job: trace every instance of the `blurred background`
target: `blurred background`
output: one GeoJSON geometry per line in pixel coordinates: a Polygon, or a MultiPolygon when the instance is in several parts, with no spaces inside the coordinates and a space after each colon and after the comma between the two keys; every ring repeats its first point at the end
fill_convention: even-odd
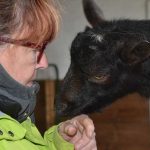
{"type": "MultiPolygon", "coordinates": [[[[78,32],[85,30],[85,26],[89,25],[83,14],[82,4],[82,0],[59,0],[62,19],[61,23],[61,27],[58,35],[52,43],[47,46],[46,51],[48,59],[49,65],[48,69],[44,71],[43,70],[38,73],[37,79],[40,83],[41,89],[38,95],[37,100],[38,101],[36,109],[36,123],[42,133],[50,126],[58,122],[58,120],[64,120],[67,118],[60,118],[55,115],[54,102],[55,104],[55,97],[60,87],[60,84],[64,77],[70,64],[70,54],[69,52],[72,41],[78,32]]],[[[138,95],[138,94],[134,93],[119,100],[104,111],[100,113],[92,114],[91,117],[95,123],[97,136],[98,150],[150,150],[150,116],[149,105],[148,101],[138,95]]],[[[109,20],[124,18],[133,19],[150,19],[150,0],[95,0],[102,10],[105,18],[109,20]]]]}

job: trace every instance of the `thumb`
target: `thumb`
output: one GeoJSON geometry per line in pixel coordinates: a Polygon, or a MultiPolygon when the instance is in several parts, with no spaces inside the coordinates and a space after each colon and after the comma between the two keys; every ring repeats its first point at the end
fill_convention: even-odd
{"type": "Polygon", "coordinates": [[[65,130],[64,130],[66,135],[70,136],[71,137],[75,136],[77,132],[77,128],[72,124],[69,124],[71,125],[66,126],[65,130]]]}

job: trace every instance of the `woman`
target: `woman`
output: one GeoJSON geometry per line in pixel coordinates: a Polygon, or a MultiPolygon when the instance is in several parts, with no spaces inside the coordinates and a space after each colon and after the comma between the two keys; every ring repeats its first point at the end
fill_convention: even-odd
{"type": "Polygon", "coordinates": [[[39,87],[37,83],[33,82],[36,76],[37,69],[43,69],[47,67],[47,60],[44,51],[46,44],[53,40],[58,30],[59,24],[59,14],[52,0],[0,0],[0,150],[73,150],[97,150],[96,145],[94,128],[93,121],[85,115],[78,116],[72,119],[62,123],[49,129],[45,133],[44,138],[42,137],[34,124],[34,110],[36,102],[35,100],[39,87]]]}

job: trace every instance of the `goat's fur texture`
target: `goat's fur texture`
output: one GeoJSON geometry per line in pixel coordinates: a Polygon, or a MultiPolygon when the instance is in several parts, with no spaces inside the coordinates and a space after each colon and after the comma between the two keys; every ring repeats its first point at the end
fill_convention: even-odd
{"type": "Polygon", "coordinates": [[[150,95],[150,39],[150,20],[119,20],[107,21],[102,17],[102,13],[100,9],[95,3],[94,0],[83,0],[83,3],[85,14],[92,27],[86,27],[85,31],[78,33],[78,34],[72,43],[71,50],[71,64],[68,71],[66,75],[58,98],[59,104],[57,107],[58,113],[65,115],[75,115],[83,113],[90,113],[101,109],[119,98],[124,96],[130,93],[137,92],[141,95],[145,97],[149,97],[150,95]]]}

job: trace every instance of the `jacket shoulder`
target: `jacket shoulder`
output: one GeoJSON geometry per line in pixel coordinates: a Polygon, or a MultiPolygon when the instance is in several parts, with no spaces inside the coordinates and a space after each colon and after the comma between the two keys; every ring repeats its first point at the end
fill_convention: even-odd
{"type": "Polygon", "coordinates": [[[13,140],[13,141],[22,139],[22,137],[23,139],[26,133],[26,129],[23,127],[22,126],[19,122],[7,115],[2,115],[4,116],[0,116],[0,140],[4,139],[9,140],[13,140]]]}

